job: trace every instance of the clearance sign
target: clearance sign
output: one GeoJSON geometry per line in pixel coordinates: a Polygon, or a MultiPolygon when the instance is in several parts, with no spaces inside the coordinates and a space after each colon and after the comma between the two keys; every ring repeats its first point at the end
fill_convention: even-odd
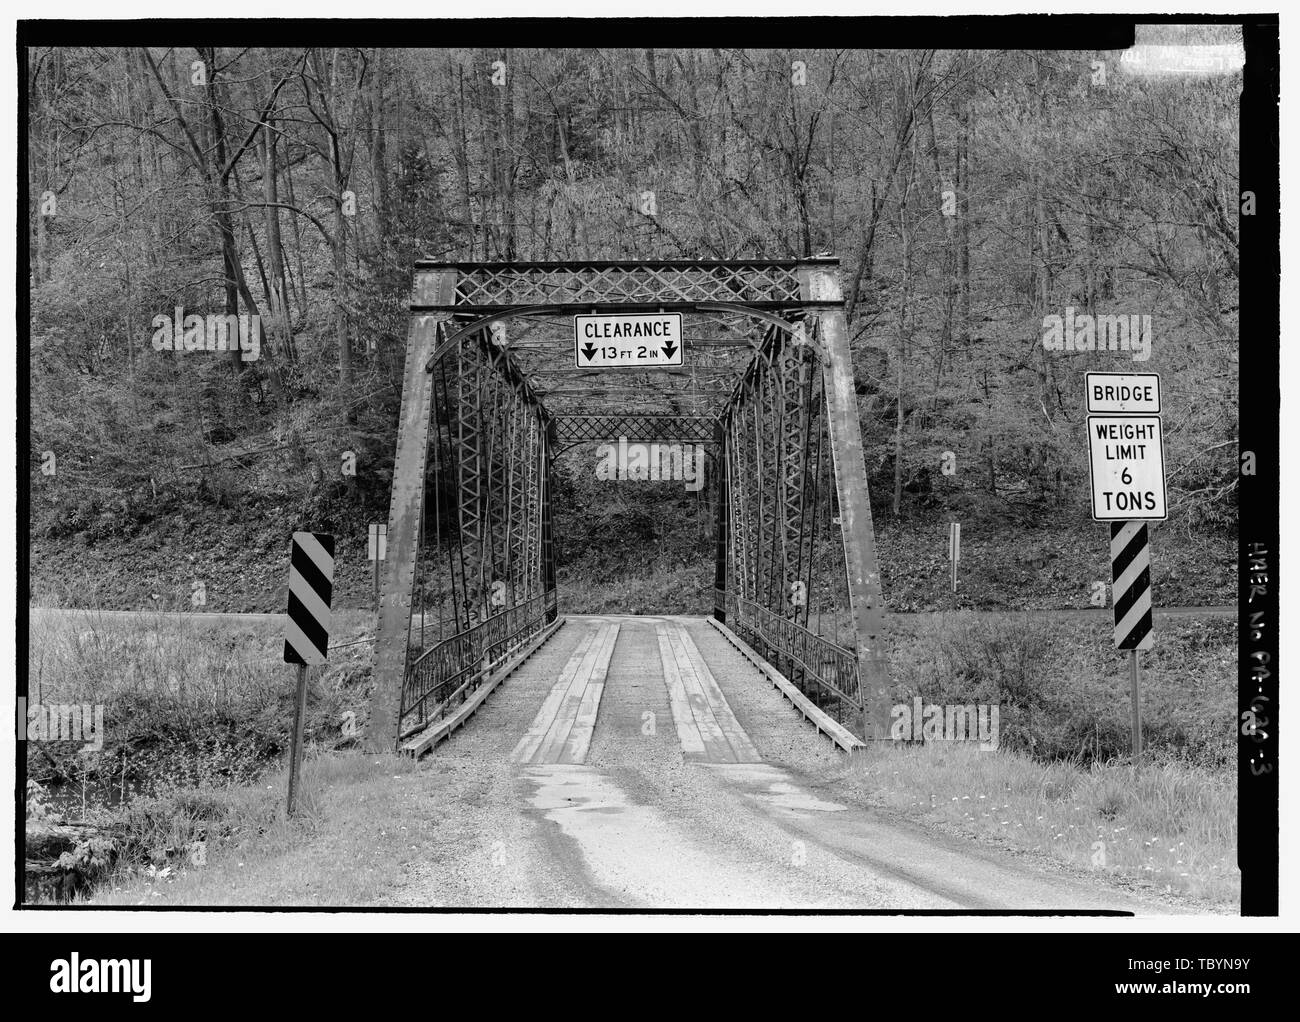
{"type": "Polygon", "coordinates": [[[575,342],[575,368],[648,368],[683,365],[682,317],[680,313],[645,314],[575,315],[574,320],[575,342]]]}

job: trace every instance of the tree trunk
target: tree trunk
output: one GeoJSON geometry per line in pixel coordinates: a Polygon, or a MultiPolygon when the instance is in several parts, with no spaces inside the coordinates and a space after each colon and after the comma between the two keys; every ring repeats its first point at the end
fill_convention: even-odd
{"type": "MultiPolygon", "coordinates": [[[[948,201],[944,193],[947,189],[943,174],[934,119],[934,107],[931,103],[927,112],[931,162],[939,195],[940,210],[945,234],[942,277],[944,290],[943,317],[936,360],[931,409],[931,415],[938,412],[939,394],[947,353],[952,341],[953,323],[957,289],[956,274],[955,232],[951,217],[946,215],[948,201]]],[[[956,195],[954,190],[954,214],[956,195]]]]}
{"type": "Polygon", "coordinates": [[[332,243],[334,278],[334,312],[336,340],[338,347],[339,384],[346,389],[352,384],[353,376],[346,307],[346,279],[347,275],[346,254],[347,219],[343,211],[343,193],[347,182],[337,177],[337,196],[332,243]]]}
{"type": "Polygon", "coordinates": [[[456,70],[457,101],[452,105],[455,124],[455,138],[453,148],[453,156],[456,163],[462,210],[463,227],[469,240],[467,258],[472,260],[475,254],[474,239],[474,225],[469,177],[469,162],[463,67],[457,65],[456,70]]]}
{"type": "Polygon", "coordinates": [[[911,282],[912,236],[908,223],[908,205],[916,169],[915,146],[913,150],[899,208],[899,223],[902,246],[901,286],[897,331],[896,420],[894,462],[893,512],[896,517],[901,514],[902,485],[903,481],[904,380],[908,348],[908,320],[911,282]]]}
{"type": "Polygon", "coordinates": [[[384,61],[386,51],[381,48],[376,51],[376,64],[371,104],[372,122],[372,141],[370,146],[372,190],[376,224],[377,251],[383,253],[389,231],[388,205],[389,201],[387,175],[384,81],[384,61]]]}
{"type": "Polygon", "coordinates": [[[481,243],[484,260],[499,258],[499,238],[492,228],[492,221],[496,215],[499,190],[498,165],[498,140],[495,136],[496,117],[490,115],[489,111],[500,102],[496,92],[499,87],[493,84],[489,76],[481,76],[478,89],[479,125],[482,139],[483,179],[488,184],[480,199],[480,215],[481,243]]]}
{"type": "Polygon", "coordinates": [[[958,222],[957,226],[959,239],[957,256],[959,337],[963,347],[968,347],[971,340],[970,236],[970,172],[969,168],[970,116],[968,103],[963,101],[958,114],[960,128],[955,183],[958,222]]]}
{"type": "Polygon", "coordinates": [[[497,138],[503,139],[499,161],[500,187],[502,196],[505,238],[504,254],[505,260],[514,260],[516,256],[516,198],[514,188],[515,162],[513,147],[514,112],[513,107],[513,84],[517,70],[511,63],[508,55],[509,51],[502,49],[500,58],[506,65],[505,83],[502,89],[503,96],[500,106],[502,126],[497,138]]]}
{"type": "Polygon", "coordinates": [[[289,303],[289,292],[285,276],[284,253],[281,239],[278,205],[278,188],[277,141],[273,116],[263,127],[263,178],[265,225],[270,273],[270,290],[267,296],[275,336],[281,347],[285,358],[291,361],[295,359],[289,303]]]}
{"type": "MultiPolygon", "coordinates": [[[[303,247],[299,217],[295,216],[289,218],[294,233],[295,259],[297,269],[296,278],[299,309],[307,309],[306,278],[303,257],[303,247]]],[[[289,205],[298,206],[293,184],[292,162],[286,160],[286,181],[289,205]]]]}

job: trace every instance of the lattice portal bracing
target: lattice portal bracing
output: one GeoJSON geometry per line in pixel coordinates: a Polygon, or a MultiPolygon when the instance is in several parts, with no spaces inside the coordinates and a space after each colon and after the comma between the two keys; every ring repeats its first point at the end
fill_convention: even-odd
{"type": "MultiPolygon", "coordinates": [[[[457,275],[455,299],[449,308],[479,312],[551,305],[596,308],[624,305],[663,307],[702,303],[742,304],[757,309],[785,309],[805,304],[798,273],[800,262],[729,262],[663,261],[653,262],[513,263],[417,264],[417,271],[439,272],[453,267],[457,275]]],[[[431,302],[418,305],[426,309],[449,307],[431,302]]]]}
{"type": "Polygon", "coordinates": [[[832,715],[870,738],[884,735],[888,721],[880,701],[887,687],[881,599],[861,439],[835,259],[774,262],[417,263],[398,439],[368,744],[378,750],[453,713],[504,660],[541,636],[557,617],[552,507],[555,456],[574,445],[617,442],[708,445],[716,514],[715,614],[832,715]],[[598,370],[575,368],[573,313],[682,311],[684,364],[679,367],[598,370]]]}
{"type": "Polygon", "coordinates": [[[597,415],[565,416],[557,419],[556,434],[557,441],[560,445],[583,442],[603,442],[624,438],[633,443],[667,442],[712,444],[715,439],[715,426],[717,421],[713,416],[661,415],[652,414],[630,415],[597,415]]]}

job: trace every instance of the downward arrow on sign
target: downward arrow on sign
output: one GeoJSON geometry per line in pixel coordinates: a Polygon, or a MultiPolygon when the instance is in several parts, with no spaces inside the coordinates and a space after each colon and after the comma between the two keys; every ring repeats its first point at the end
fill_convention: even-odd
{"type": "Polygon", "coordinates": [[[671,359],[676,351],[678,347],[670,342],[664,346],[663,351],[666,356],[671,359]]]}
{"type": "Polygon", "coordinates": [[[585,355],[589,361],[593,358],[597,348],[589,342],[582,348],[585,355]]]}

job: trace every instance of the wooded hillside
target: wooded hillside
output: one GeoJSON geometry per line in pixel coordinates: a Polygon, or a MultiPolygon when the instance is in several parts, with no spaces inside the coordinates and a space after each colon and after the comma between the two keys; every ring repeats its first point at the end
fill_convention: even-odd
{"type": "MultiPolygon", "coordinates": [[[[932,534],[954,516],[1014,551],[1009,529],[1028,522],[1039,536],[1097,532],[1088,520],[1082,374],[1092,369],[1162,374],[1171,518],[1158,536],[1166,551],[1228,548],[1236,526],[1239,75],[1135,75],[1114,52],[791,50],[444,50],[83,47],[28,50],[33,591],[139,605],[141,593],[188,604],[193,565],[219,553],[244,565],[227,607],[280,587],[289,531],[307,526],[335,531],[364,548],[367,522],[386,519],[413,259],[791,258],[826,253],[840,257],[877,526],[932,534]],[[261,316],[260,356],[157,349],[158,320],[193,313],[261,316]],[[1042,342],[1048,317],[1150,316],[1150,353],[1049,351],[1042,342]],[[122,565],[143,580],[126,587],[122,565]],[[353,451],[355,475],[339,469],[353,451]]],[[[615,504],[610,486],[573,472],[585,508],[615,504]]],[[[899,590],[916,544],[907,533],[886,566],[899,590]]],[[[590,527],[626,537],[627,517],[588,515],[567,536],[590,527]]],[[[706,573],[708,532],[690,524],[680,543],[698,545],[706,573]]],[[[1059,589],[1085,600],[1089,577],[1062,578],[1059,589]]],[[[1198,579],[1186,594],[1212,603],[1214,583],[1198,579]]],[[[1236,583],[1210,556],[1225,596],[1236,583]]]]}

